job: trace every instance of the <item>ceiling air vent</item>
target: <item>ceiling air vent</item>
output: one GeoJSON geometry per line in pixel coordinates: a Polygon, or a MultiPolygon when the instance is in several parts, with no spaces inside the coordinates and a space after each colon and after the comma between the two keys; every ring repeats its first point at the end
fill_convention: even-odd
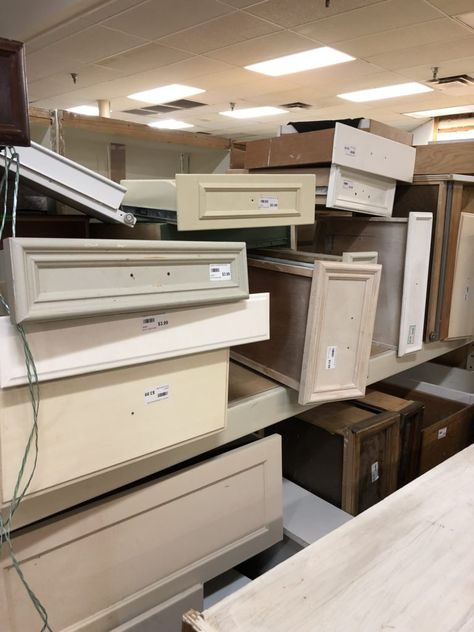
{"type": "Polygon", "coordinates": [[[147,105],[146,107],[124,110],[124,112],[131,114],[145,116],[155,115],[157,113],[171,113],[180,110],[193,108],[206,105],[206,104],[186,99],[182,99],[164,104],[152,105],[147,105]]]}
{"type": "Polygon", "coordinates": [[[457,96],[470,95],[474,94],[474,78],[466,74],[460,74],[462,75],[457,75],[445,77],[436,77],[428,82],[436,86],[436,88],[445,93],[457,96]]]}
{"type": "Polygon", "coordinates": [[[301,102],[294,102],[285,104],[278,106],[285,109],[307,109],[312,107],[310,106],[312,105],[301,102]]]}

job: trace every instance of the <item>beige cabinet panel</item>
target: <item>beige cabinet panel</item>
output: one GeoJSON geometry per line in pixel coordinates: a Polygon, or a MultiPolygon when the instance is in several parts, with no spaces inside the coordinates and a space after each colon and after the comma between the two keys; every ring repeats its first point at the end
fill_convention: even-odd
{"type": "MultiPolygon", "coordinates": [[[[226,421],[228,380],[228,349],[214,351],[65,379],[46,382],[41,385],[41,401],[38,420],[41,446],[36,470],[28,494],[43,494],[56,487],[101,470],[223,429],[226,421]]],[[[3,505],[11,499],[21,460],[32,425],[31,406],[28,385],[0,390],[0,434],[1,498],[3,505]]]]}
{"type": "Polygon", "coordinates": [[[474,214],[462,212],[460,220],[454,271],[454,275],[449,322],[448,339],[467,337],[474,335],[474,214]]]}
{"type": "Polygon", "coordinates": [[[71,318],[207,304],[229,302],[248,298],[248,288],[246,264],[246,249],[244,243],[113,240],[95,240],[32,238],[11,238],[4,241],[3,265],[0,269],[0,276],[6,283],[6,296],[14,322],[71,318]]]}
{"type": "MultiPolygon", "coordinates": [[[[48,610],[51,628],[56,632],[108,632],[130,620],[192,586],[208,580],[276,542],[282,537],[281,446],[279,438],[269,437],[213,458],[196,465],[95,502],[36,526],[15,537],[14,545],[18,562],[29,582],[48,610]]],[[[39,628],[39,620],[4,548],[0,589],[0,610],[2,614],[2,632],[25,632],[39,628]]]]}

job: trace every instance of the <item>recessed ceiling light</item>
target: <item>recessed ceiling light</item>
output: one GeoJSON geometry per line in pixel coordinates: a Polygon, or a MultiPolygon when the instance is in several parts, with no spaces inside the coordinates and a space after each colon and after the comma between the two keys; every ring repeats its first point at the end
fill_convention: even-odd
{"type": "Polygon", "coordinates": [[[148,122],[148,126],[155,128],[166,129],[182,129],[187,128],[194,127],[194,125],[181,121],[173,119],[164,119],[162,120],[149,123],[148,122]]]}
{"type": "Polygon", "coordinates": [[[99,109],[97,106],[87,105],[81,105],[66,109],[69,112],[86,115],[94,116],[98,116],[99,114],[99,109]]]}
{"type": "Polygon", "coordinates": [[[271,76],[280,76],[338,64],[353,61],[355,58],[347,54],[329,47],[320,47],[262,62],[246,66],[244,67],[249,70],[271,76]]]}
{"type": "Polygon", "coordinates": [[[462,105],[464,106],[459,106],[420,111],[404,113],[404,115],[409,116],[415,118],[428,118],[440,116],[461,114],[474,112],[474,105],[462,105]]]}
{"type": "Polygon", "coordinates": [[[287,110],[280,108],[269,106],[263,106],[261,107],[246,108],[231,110],[218,113],[221,115],[239,119],[254,118],[277,115],[282,114],[286,114],[287,110]]]}
{"type": "Polygon", "coordinates": [[[166,103],[205,92],[205,90],[189,86],[178,84],[172,84],[128,95],[128,98],[139,101],[156,104],[166,103]]]}
{"type": "Polygon", "coordinates": [[[340,98],[355,102],[365,102],[379,100],[423,93],[433,91],[433,89],[423,84],[414,82],[405,83],[357,91],[336,95],[340,98]]]}

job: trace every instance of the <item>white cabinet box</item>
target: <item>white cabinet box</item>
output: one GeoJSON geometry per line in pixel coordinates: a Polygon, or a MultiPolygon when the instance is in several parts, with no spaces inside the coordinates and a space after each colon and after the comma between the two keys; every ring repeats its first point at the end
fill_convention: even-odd
{"type": "MultiPolygon", "coordinates": [[[[243,301],[149,314],[119,315],[110,317],[33,323],[26,323],[24,327],[35,362],[39,382],[170,358],[269,339],[269,294],[253,294],[243,301]]],[[[28,383],[22,342],[17,330],[8,317],[4,316],[0,318],[0,387],[5,388],[28,383]]]]}
{"type": "Polygon", "coordinates": [[[6,296],[14,322],[62,319],[227,302],[248,298],[248,287],[245,244],[228,242],[204,242],[54,239],[42,238],[12,238],[5,240],[0,271],[6,286],[6,296]]]}
{"type": "MultiPolygon", "coordinates": [[[[36,143],[32,142],[30,147],[14,147],[19,156],[21,180],[26,180],[29,186],[38,189],[56,199],[77,208],[85,213],[103,220],[112,220],[130,226],[135,224],[134,215],[119,209],[125,193],[124,187],[79,164],[36,143]]],[[[11,164],[11,171],[15,170],[17,165],[11,164]]]]}
{"type": "MultiPolygon", "coordinates": [[[[33,588],[48,610],[51,628],[56,632],[108,632],[122,625],[175,595],[217,575],[273,544],[282,538],[281,444],[278,437],[270,437],[207,460],[199,464],[111,496],[37,525],[14,538],[15,553],[21,568],[33,588]]],[[[39,629],[39,620],[4,548],[0,589],[0,610],[2,614],[2,632],[24,632],[39,629]]]]}
{"type": "Polygon", "coordinates": [[[175,183],[171,180],[125,180],[121,183],[128,189],[123,203],[132,207],[177,211],[178,230],[197,230],[245,228],[305,224],[312,224],[314,220],[315,189],[316,185],[314,174],[282,175],[258,174],[177,174],[175,183]],[[176,196],[173,204],[173,191],[176,196]]]}
{"type": "MultiPolygon", "coordinates": [[[[229,355],[228,349],[213,351],[106,371],[99,374],[92,374],[45,382],[41,385],[39,417],[40,449],[36,471],[24,503],[27,505],[29,496],[37,496],[91,474],[223,429],[226,423],[229,355]]],[[[3,507],[10,501],[23,454],[32,425],[31,403],[28,385],[0,390],[0,427],[1,499],[3,507]]]]}

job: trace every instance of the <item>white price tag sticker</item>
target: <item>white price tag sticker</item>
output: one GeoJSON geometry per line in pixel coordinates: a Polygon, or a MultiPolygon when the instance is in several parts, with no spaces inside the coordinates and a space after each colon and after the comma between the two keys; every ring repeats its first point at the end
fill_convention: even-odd
{"type": "Polygon", "coordinates": [[[344,178],[342,185],[344,189],[348,190],[352,190],[354,189],[354,185],[353,181],[345,179],[344,178]]]}
{"type": "Polygon", "coordinates": [[[345,145],[344,147],[344,151],[347,156],[355,157],[356,155],[356,147],[351,145],[345,145]]]}
{"type": "Polygon", "coordinates": [[[442,427],[444,428],[439,429],[437,435],[438,440],[445,438],[447,435],[447,427],[442,427]]]}
{"type": "Polygon", "coordinates": [[[416,325],[409,325],[408,336],[407,340],[407,344],[414,344],[415,340],[416,325]]]}
{"type": "Polygon", "coordinates": [[[378,462],[374,462],[371,466],[371,479],[372,483],[376,482],[379,478],[379,466],[378,462]]]}
{"type": "Polygon", "coordinates": [[[169,385],[164,385],[162,386],[152,387],[147,389],[144,393],[144,400],[145,404],[149,404],[169,398],[169,393],[170,389],[169,385]]]}
{"type": "Polygon", "coordinates": [[[142,332],[152,331],[158,329],[166,328],[170,324],[169,315],[167,314],[163,314],[159,315],[156,315],[144,317],[141,322],[142,332]]]}
{"type": "Polygon", "coordinates": [[[209,268],[210,280],[213,281],[231,281],[231,264],[210,264],[209,268]]]}
{"type": "Polygon", "coordinates": [[[335,346],[328,346],[327,348],[326,359],[326,369],[335,369],[336,367],[336,355],[337,347],[335,346]]]}
{"type": "Polygon", "coordinates": [[[271,208],[278,208],[278,197],[269,196],[267,197],[260,197],[259,202],[258,208],[260,209],[271,208]]]}

